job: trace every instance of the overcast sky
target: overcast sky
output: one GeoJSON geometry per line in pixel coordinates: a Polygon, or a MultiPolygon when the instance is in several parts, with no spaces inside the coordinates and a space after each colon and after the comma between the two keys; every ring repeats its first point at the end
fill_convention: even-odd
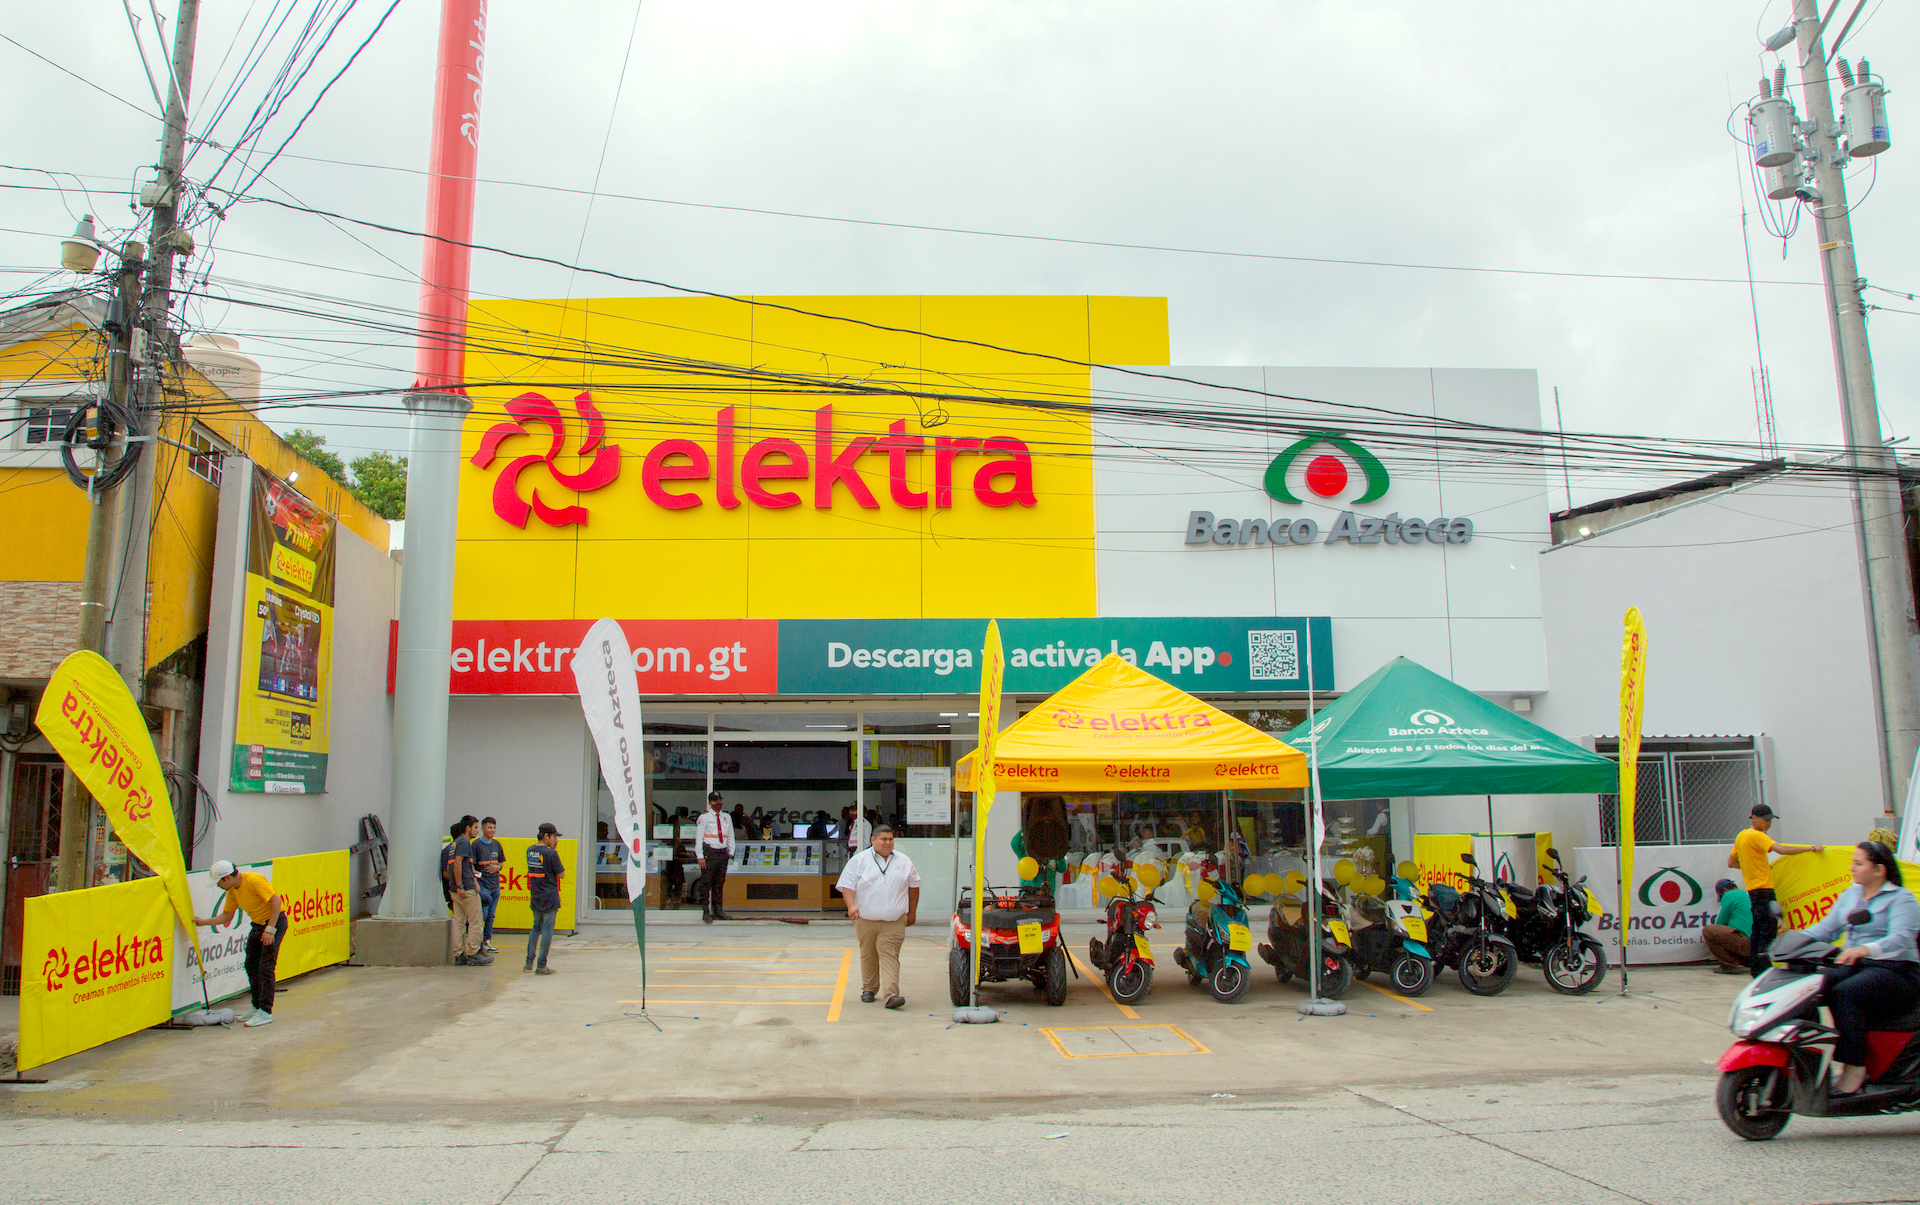
{"type": "MultiPolygon", "coordinates": [[[[589,190],[606,144],[600,191],[713,205],[1235,252],[1508,269],[1736,278],[1708,284],[1312,264],[920,232],[631,201],[582,196],[499,185],[481,187],[475,241],[573,261],[611,269],[731,293],[1110,293],[1169,297],[1173,363],[1537,368],[1547,426],[1559,386],[1568,428],[1751,440],[1755,341],[1741,237],[1743,151],[1726,132],[1729,111],[1772,63],[1757,41],[1788,18],[1785,1],[1587,4],[1271,3],[742,3],[645,0],[622,85],[633,0],[494,4],[480,158],[483,177],[589,190]]],[[[425,197],[423,169],[438,3],[406,0],[253,191],[417,230],[425,197]]],[[[7,164],[79,174],[63,193],[6,188],[0,266],[51,267],[75,215],[91,207],[108,226],[130,226],[127,181],[156,155],[157,122],[0,42],[7,164]]],[[[352,238],[317,218],[240,205],[218,231],[213,275],[411,308],[419,256],[413,239],[358,230],[352,238]]],[[[1822,290],[1785,284],[1820,278],[1810,219],[1785,247],[1749,218],[1761,324],[1783,440],[1831,444],[1840,430],[1822,290]]],[[[1852,176],[1861,269],[1873,283],[1920,293],[1913,157],[1899,87],[1920,65],[1893,52],[1920,45],[1916,8],[1870,0],[1842,52],[1889,76],[1895,148],[1852,176]]],[[[238,334],[268,368],[268,391],[402,385],[410,375],[410,347],[351,347],[314,321],[202,304],[187,319],[238,334]]],[[[121,4],[11,5],[0,32],[144,109],[155,108],[121,4]]],[[[1883,413],[1896,436],[1920,429],[1920,317],[1878,311],[1870,317],[1883,413]]],[[[475,296],[614,295],[639,291],[488,255],[474,258],[475,296]]],[[[234,21],[258,5],[207,4],[201,23],[194,108],[212,104],[245,58],[234,21]]],[[[382,0],[362,0],[262,142],[272,147],[384,10],[382,0]]],[[[406,445],[402,420],[308,412],[275,423],[319,427],[344,454],[406,445]]],[[[213,136],[230,139],[285,51],[282,42],[213,136]]],[[[1621,491],[1622,481],[1575,480],[1576,502],[1621,491]]],[[[0,184],[46,186],[47,178],[4,170],[0,184]]],[[[204,178],[219,154],[203,148],[189,173],[204,178]]],[[[1920,304],[1879,292],[1869,301],[1920,312],[1920,304]]],[[[139,31],[161,66],[151,16],[139,31]]]]}

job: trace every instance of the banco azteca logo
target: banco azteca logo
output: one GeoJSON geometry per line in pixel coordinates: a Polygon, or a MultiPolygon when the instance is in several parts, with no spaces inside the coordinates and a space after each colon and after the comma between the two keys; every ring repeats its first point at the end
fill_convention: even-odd
{"type": "Polygon", "coordinates": [[[1432,709],[1421,708],[1415,711],[1409,717],[1411,724],[1417,727],[1450,727],[1455,726],[1455,719],[1448,714],[1432,709]]]}
{"type": "Polygon", "coordinates": [[[470,463],[483,470],[493,463],[500,443],[512,437],[532,434],[526,427],[543,423],[551,433],[551,442],[545,452],[521,456],[509,462],[496,481],[492,497],[494,511],[502,519],[524,529],[530,513],[551,527],[588,524],[588,508],[574,504],[557,508],[547,505],[534,488],[524,499],[518,490],[519,475],[528,467],[543,463],[559,485],[582,492],[600,489],[616,480],[620,466],[620,448],[616,445],[601,446],[606,424],[588,392],[581,392],[572,404],[586,431],[576,453],[584,461],[591,456],[582,472],[566,473],[555,461],[566,449],[566,423],[556,405],[540,393],[528,391],[507,402],[505,408],[514,421],[497,423],[487,431],[470,463]]]}
{"type": "Polygon", "coordinates": [[[1640,901],[1649,907],[1667,905],[1694,906],[1704,898],[1703,890],[1696,880],[1674,867],[1663,867],[1642,881],[1638,893],[1640,901]]]}
{"type": "MultiPolygon", "coordinates": [[[[1344,453],[1358,466],[1366,481],[1366,490],[1352,502],[1356,506],[1378,500],[1390,487],[1390,476],[1382,462],[1361,445],[1337,431],[1324,430],[1308,433],[1279,454],[1270,464],[1265,474],[1264,487],[1269,496],[1279,501],[1297,504],[1303,502],[1288,486],[1287,478],[1296,461],[1318,447],[1344,453]]],[[[1343,492],[1349,484],[1350,474],[1346,462],[1327,451],[1322,451],[1306,462],[1304,484],[1309,491],[1321,498],[1332,498],[1343,492]]]]}
{"type": "Polygon", "coordinates": [[[42,969],[46,990],[50,993],[60,991],[71,972],[71,965],[65,947],[53,947],[48,950],[42,969]]]}

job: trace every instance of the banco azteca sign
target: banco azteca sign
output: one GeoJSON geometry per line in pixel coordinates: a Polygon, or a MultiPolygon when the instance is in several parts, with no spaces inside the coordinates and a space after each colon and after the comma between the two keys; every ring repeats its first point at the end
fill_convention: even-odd
{"type": "MultiPolygon", "coordinates": [[[[658,440],[642,454],[639,473],[646,498],[655,508],[680,512],[712,503],[729,511],[745,505],[779,511],[809,503],[816,510],[832,510],[842,493],[860,509],[881,509],[875,490],[884,471],[884,492],[893,505],[908,510],[953,508],[958,475],[981,505],[995,508],[1037,505],[1031,451],[1024,441],[1003,434],[983,438],[908,434],[905,419],[893,421],[885,434],[836,435],[832,404],[814,410],[810,446],[789,436],[742,431],[732,405],[715,413],[710,441],[683,437],[658,440]],[[806,493],[771,483],[807,483],[806,493]],[[916,488],[931,468],[931,489],[916,488]]],[[[528,469],[541,469],[565,490],[586,494],[612,486],[623,471],[623,448],[607,442],[606,422],[588,391],[571,402],[581,434],[570,455],[568,423],[557,405],[543,394],[530,390],[505,403],[510,420],[497,423],[485,433],[470,463],[480,471],[493,468],[506,442],[521,437],[520,452],[497,471],[491,503],[498,518],[523,529],[532,517],[551,527],[589,524],[590,508],[581,504],[555,505],[541,496],[537,478],[522,480],[528,469]],[[542,428],[547,442],[544,450],[536,450],[542,428]]]]}
{"type": "MultiPolygon", "coordinates": [[[[1465,544],[1473,540],[1473,520],[1462,517],[1404,517],[1396,510],[1383,517],[1361,514],[1353,509],[1342,509],[1322,537],[1320,522],[1310,517],[1233,519],[1204,510],[1189,511],[1185,533],[1186,545],[1290,547],[1344,541],[1351,545],[1465,544]]],[[[1355,508],[1381,499],[1391,490],[1391,475],[1378,457],[1340,431],[1323,430],[1307,433],[1275,457],[1266,470],[1263,482],[1266,494],[1278,503],[1303,506],[1302,490],[1317,499],[1331,501],[1350,493],[1358,473],[1360,492],[1349,500],[1355,508]]]]}

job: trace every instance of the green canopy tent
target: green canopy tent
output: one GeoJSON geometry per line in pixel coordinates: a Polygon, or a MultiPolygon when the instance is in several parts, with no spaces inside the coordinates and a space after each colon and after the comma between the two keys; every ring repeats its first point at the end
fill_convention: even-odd
{"type": "MultiPolygon", "coordinates": [[[[1489,842],[1494,841],[1493,794],[1601,793],[1618,789],[1619,765],[1480,697],[1407,658],[1398,657],[1284,737],[1285,743],[1308,751],[1312,769],[1308,799],[1316,876],[1324,830],[1323,799],[1481,795],[1487,796],[1489,842]]],[[[1307,910],[1314,923],[1313,947],[1319,943],[1317,908],[1307,910]]],[[[1318,996],[1317,975],[1309,991],[1318,996]]]]}
{"type": "Polygon", "coordinates": [[[1422,796],[1568,793],[1606,793],[1619,789],[1618,763],[1586,749],[1480,697],[1407,658],[1398,657],[1282,739],[1303,750],[1313,743],[1321,797],[1339,799],[1422,796]]]}

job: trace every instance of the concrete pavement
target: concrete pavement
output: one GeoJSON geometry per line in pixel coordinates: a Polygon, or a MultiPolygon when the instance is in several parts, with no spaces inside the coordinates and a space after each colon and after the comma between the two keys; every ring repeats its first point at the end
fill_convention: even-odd
{"type": "MultiPolygon", "coordinates": [[[[1240,1200],[1327,1200],[1330,1196],[1423,1201],[1870,1201],[1920,1198],[1910,1155],[1920,1119],[1793,1123],[1774,1144],[1741,1144],[1718,1123],[1711,1099],[1727,1004],[1742,981],[1693,968],[1636,970],[1633,996],[1558,997],[1530,970],[1501,998],[1470,997],[1450,974],[1418,1001],[1356,985],[1345,1018],[1299,1018],[1300,990],[1261,973],[1241,1002],[1226,1007],[1184,982],[1162,931],[1155,990],[1133,1010],[1120,1009],[1090,978],[1073,983],[1065,1007],[1049,1008],[1026,985],[986,989],[1001,1024],[950,1027],[942,924],[913,929],[904,957],[906,1010],[861,1004],[850,925],[748,923],[650,932],[648,1010],[660,1031],[639,1017],[638,959],[631,933],[597,927],[555,944],[553,977],[523,976],[512,936],[490,969],[340,968],[294,980],[269,1028],[147,1032],[49,1065],[46,1088],[0,1088],[0,1135],[21,1201],[85,1201],[127,1191],[121,1160],[160,1187],[142,1200],[208,1200],[208,1174],[251,1201],[386,1200],[733,1200],[772,1188],[793,1201],[996,1199],[1015,1193],[1062,1201],[1146,1200],[1198,1193],[1240,1200]]],[[[1089,925],[1068,931],[1083,963],[1089,925]]]]}

